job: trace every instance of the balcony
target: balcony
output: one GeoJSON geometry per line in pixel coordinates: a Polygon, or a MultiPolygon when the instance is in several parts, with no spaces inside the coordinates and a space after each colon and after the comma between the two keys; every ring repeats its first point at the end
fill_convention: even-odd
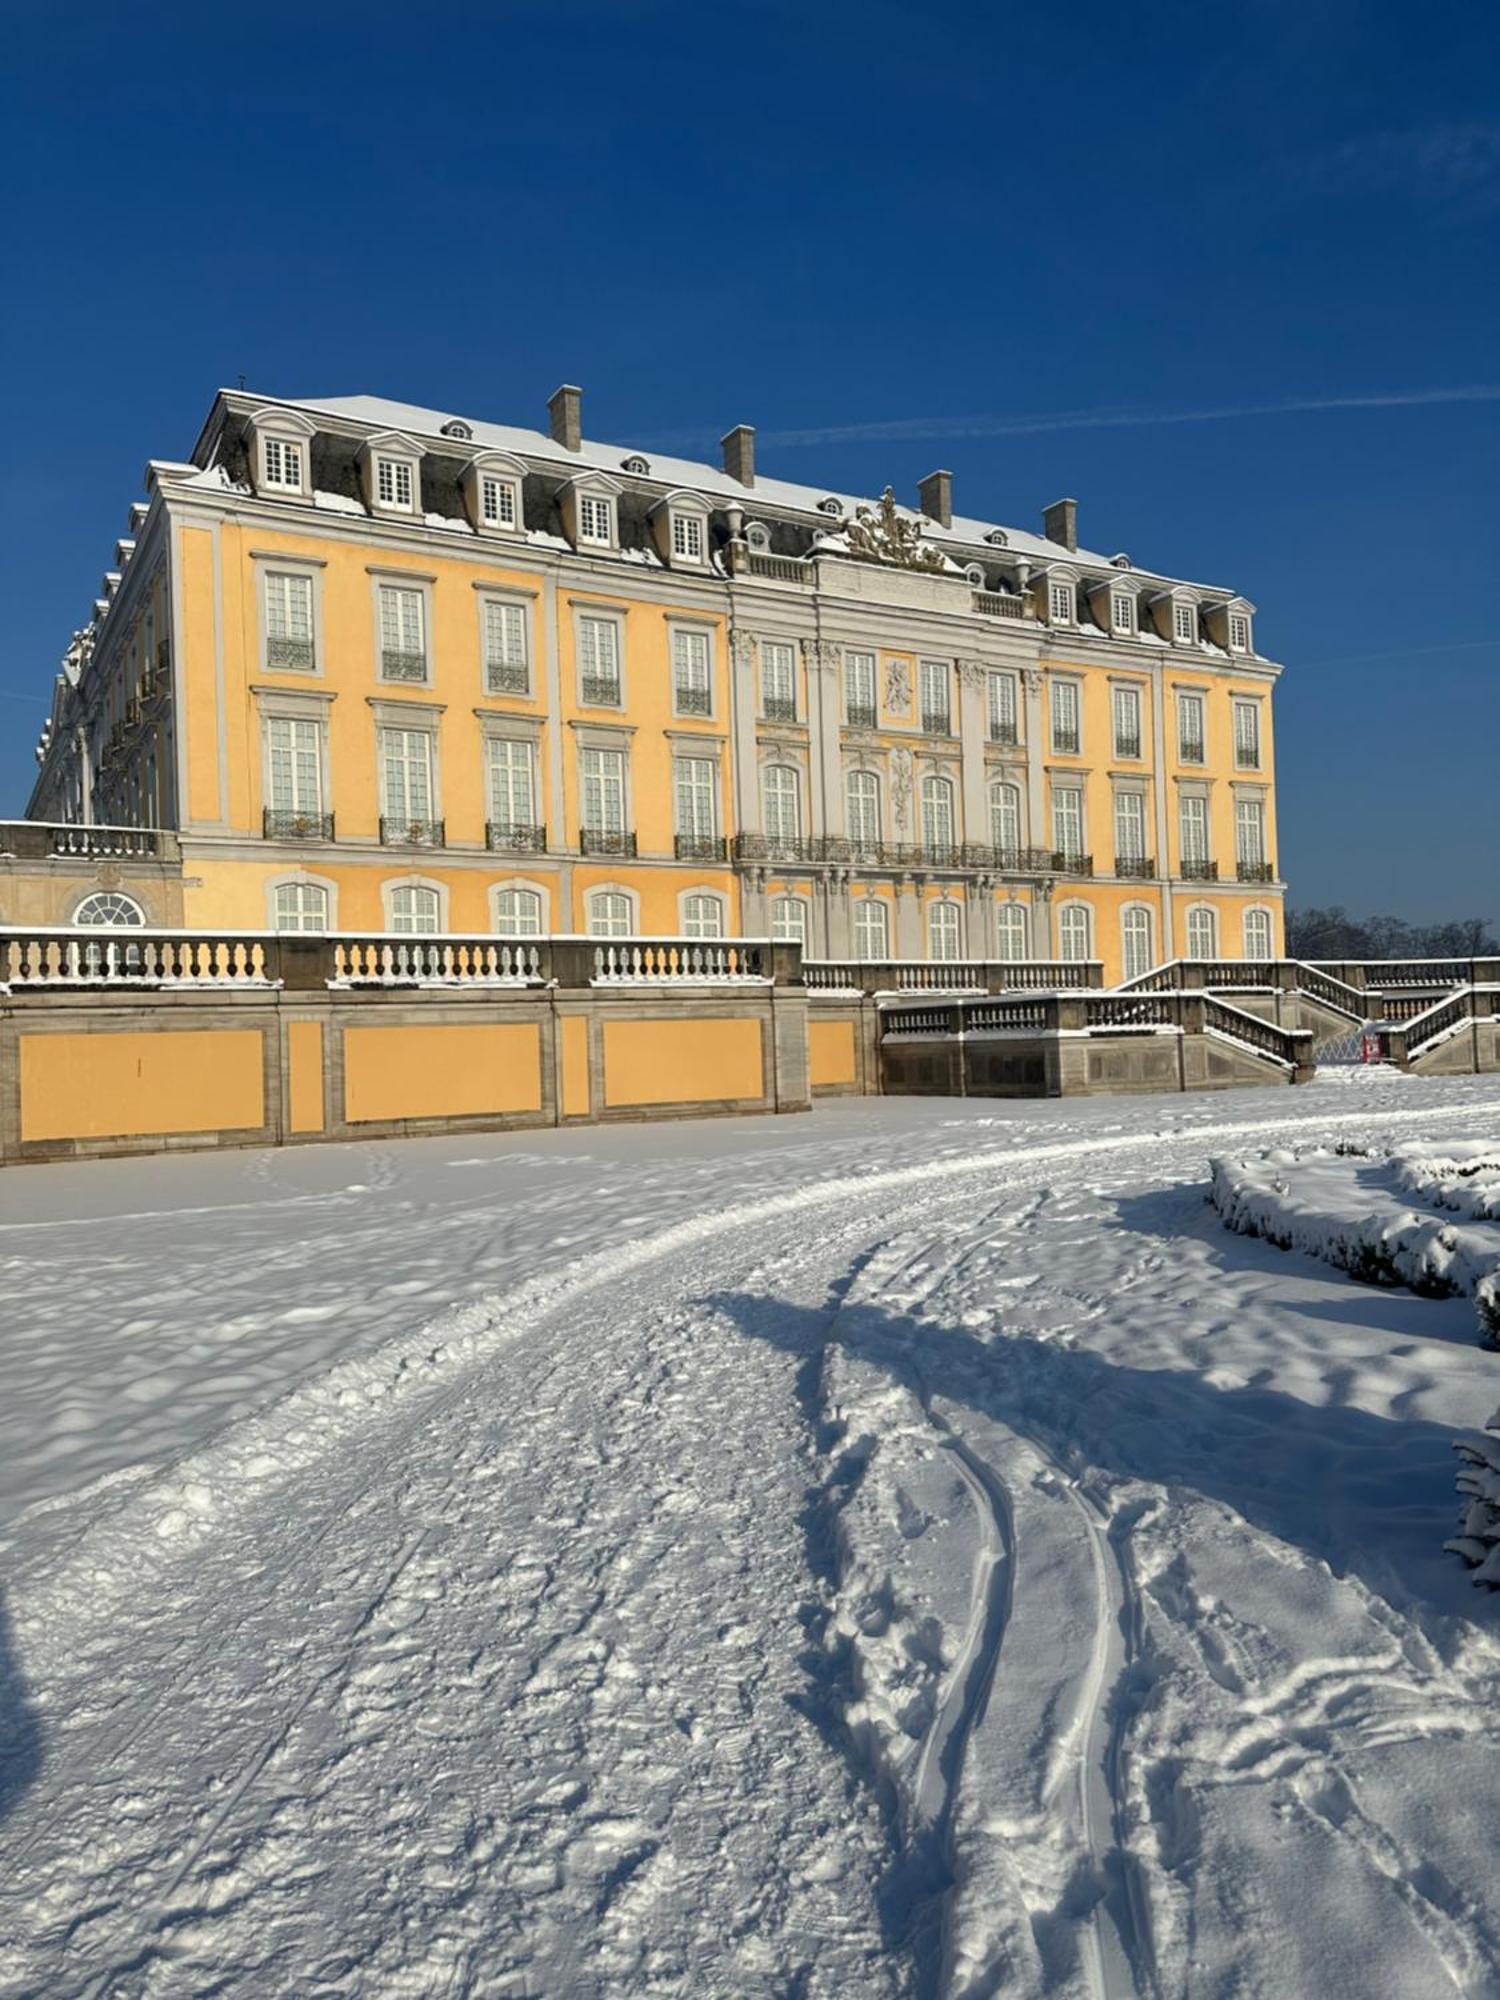
{"type": "Polygon", "coordinates": [[[674,836],[674,855],[679,860],[724,863],[727,857],[727,845],[723,836],[679,833],[674,836]]]}
{"type": "Polygon", "coordinates": [[[427,679],[427,661],[424,653],[387,648],[381,648],[381,676],[386,681],[425,683],[427,679]]]}
{"type": "Polygon", "coordinates": [[[1155,876],[1154,861],[1142,856],[1117,856],[1115,862],[1115,874],[1119,879],[1152,880],[1155,876]]]}
{"type": "Polygon", "coordinates": [[[265,808],[263,812],[263,837],[270,840],[315,841],[331,841],[334,837],[334,815],[330,813],[265,808]]]}
{"type": "Polygon", "coordinates": [[[581,699],[585,706],[619,707],[621,703],[621,683],[617,677],[607,676],[583,675],[581,683],[581,699]]]}
{"type": "Polygon", "coordinates": [[[1076,730],[1055,729],[1052,733],[1051,744],[1053,754],[1075,756],[1081,754],[1081,738],[1076,730]]]}
{"type": "Polygon", "coordinates": [[[1051,872],[1062,874],[1091,877],[1094,871],[1092,856],[1065,850],[1053,850],[1050,857],[1051,872]]]}
{"type": "Polygon", "coordinates": [[[686,686],[677,686],[674,697],[676,713],[680,715],[708,717],[712,714],[711,695],[709,689],[686,686]]]}
{"type": "Polygon", "coordinates": [[[1202,765],[1205,761],[1205,744],[1201,738],[1183,739],[1179,746],[1179,762],[1186,764],[1202,765]]]}
{"type": "Polygon", "coordinates": [[[445,824],[444,820],[399,818],[382,816],[379,823],[381,844],[389,846],[441,847],[445,845],[445,824]]]}
{"type": "Polygon", "coordinates": [[[272,636],[267,639],[266,665],[267,671],[283,671],[306,672],[314,671],[316,666],[314,646],[312,639],[272,636]]]}
{"type": "Polygon", "coordinates": [[[488,821],[486,828],[486,846],[492,852],[544,852],[546,847],[546,830],[544,826],[530,823],[488,821]]]}
{"type": "Polygon", "coordinates": [[[947,708],[935,709],[923,708],[921,716],[921,726],[924,733],[939,736],[951,736],[953,732],[951,711],[947,708]]]}
{"type": "Polygon", "coordinates": [[[1181,878],[1186,881],[1215,882],[1218,878],[1217,864],[1211,860],[1183,857],[1180,867],[1181,878]]]}
{"type": "Polygon", "coordinates": [[[1237,865],[1237,879],[1242,883],[1272,883],[1275,878],[1274,864],[1268,861],[1258,861],[1238,860],[1237,865]]]}
{"type": "Polygon", "coordinates": [[[741,560],[744,573],[755,577],[802,585],[814,582],[813,566],[800,559],[753,551],[747,551],[741,560]]]}
{"type": "Polygon", "coordinates": [[[20,860],[70,860],[176,861],[180,858],[176,833],[162,829],[102,825],[54,824],[38,821],[0,822],[0,854],[20,860]]]}
{"type": "Polygon", "coordinates": [[[790,836],[746,833],[735,836],[733,843],[733,858],[740,862],[802,863],[819,858],[818,851],[824,843],[816,843],[800,835],[790,836]]]}
{"type": "Polygon", "coordinates": [[[997,746],[1014,748],[1019,746],[1019,735],[1018,726],[1013,722],[995,721],[991,720],[988,730],[988,741],[997,746]]]}
{"type": "Polygon", "coordinates": [[[490,694],[529,696],[531,690],[529,670],[525,664],[492,661],[486,667],[486,688],[490,694]]]}
{"type": "Polygon", "coordinates": [[[1139,760],[1142,755],[1142,740],[1139,735],[1117,737],[1114,746],[1115,758],[1127,760],[1139,760]]]}
{"type": "Polygon", "coordinates": [[[851,702],[846,705],[845,721],[847,727],[874,729],[877,724],[877,712],[874,703],[851,702]]]}
{"type": "Polygon", "coordinates": [[[762,703],[762,720],[795,723],[797,719],[797,708],[795,698],[788,696],[764,696],[762,703]]]}
{"type": "Polygon", "coordinates": [[[976,590],[972,594],[973,610],[981,615],[1018,621],[1025,618],[1024,599],[1019,595],[976,590]]]}
{"type": "Polygon", "coordinates": [[[637,837],[633,831],[584,827],[580,829],[579,848],[581,854],[633,858],[637,853],[637,837]]]}

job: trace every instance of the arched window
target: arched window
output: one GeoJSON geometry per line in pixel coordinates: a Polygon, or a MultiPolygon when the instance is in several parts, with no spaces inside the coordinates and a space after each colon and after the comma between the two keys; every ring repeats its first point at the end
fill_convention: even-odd
{"type": "Polygon", "coordinates": [[[689,894],[682,899],[682,924],[684,937],[698,939],[719,938],[724,935],[724,911],[722,898],[711,894],[689,894]]]}
{"type": "Polygon", "coordinates": [[[989,786],[990,834],[991,844],[1004,859],[1001,865],[1015,865],[1021,846],[1021,794],[1018,785],[998,780],[989,786]]]}
{"type": "Polygon", "coordinates": [[[1152,912],[1147,906],[1133,905],[1125,909],[1121,918],[1123,976],[1128,981],[1150,972],[1154,961],[1152,912]]]}
{"type": "Polygon", "coordinates": [[[141,907],[132,898],[116,892],[98,892],[85,897],[76,908],[73,917],[74,924],[93,926],[141,926],[145,920],[141,907]]]}
{"type": "Polygon", "coordinates": [[[997,906],[996,913],[997,952],[1000,959],[1007,962],[1021,962],[1027,957],[1027,912],[1025,906],[1011,901],[997,906]]]}
{"type": "Polygon", "coordinates": [[[1218,955],[1218,933],[1216,913],[1209,906],[1197,905],[1187,911],[1186,927],[1187,957],[1191,960],[1215,960],[1218,955]]]}
{"type": "Polygon", "coordinates": [[[806,944],[808,921],[808,906],[803,898],[782,895],[772,901],[770,911],[770,933],[773,940],[806,944]]]}
{"type": "Polygon", "coordinates": [[[954,845],[954,796],[952,782],[945,778],[930,776],[923,779],[921,789],[921,826],[923,847],[941,854],[951,853],[954,845]]]}
{"type": "Polygon", "coordinates": [[[880,788],[878,776],[869,771],[853,770],[846,775],[846,813],[848,838],[858,848],[871,848],[878,846],[881,838],[880,788]]]}
{"type": "Polygon", "coordinates": [[[771,842],[796,842],[800,836],[800,790],[798,773],[792,766],[768,765],[763,772],[763,787],[765,834],[771,842]]]}
{"type": "Polygon", "coordinates": [[[440,928],[441,900],[437,889],[419,884],[399,884],[390,891],[391,930],[396,933],[436,934],[440,928]]]}
{"type": "Polygon", "coordinates": [[[1243,919],[1243,949],[1247,959],[1268,960],[1274,957],[1274,926],[1271,912],[1267,909],[1253,907],[1245,911],[1243,919]]]}
{"type": "Polygon", "coordinates": [[[962,914],[959,904],[948,901],[936,901],[929,906],[928,923],[929,957],[935,961],[953,961],[962,957],[962,914]]]}
{"type": "Polygon", "coordinates": [[[868,897],[855,901],[853,909],[853,926],[855,953],[858,959],[868,962],[886,960],[889,956],[889,926],[887,908],[884,901],[868,897]]]}
{"type": "Polygon", "coordinates": [[[298,881],[278,884],[275,891],[274,909],[276,930],[291,932],[325,932],[328,928],[329,899],[327,889],[318,883],[298,881]]]}
{"type": "Polygon", "coordinates": [[[1086,904],[1070,903],[1062,906],[1058,913],[1058,949],[1061,960],[1072,962],[1087,961],[1091,956],[1091,914],[1086,904]]]}
{"type": "Polygon", "coordinates": [[[543,899],[539,892],[522,886],[496,890],[494,901],[495,928],[498,935],[505,937],[531,937],[541,935],[543,930],[543,899]]]}
{"type": "Polygon", "coordinates": [[[588,898],[588,934],[598,937],[618,937],[629,936],[633,929],[633,912],[631,899],[627,894],[617,891],[597,891],[588,898]]]}

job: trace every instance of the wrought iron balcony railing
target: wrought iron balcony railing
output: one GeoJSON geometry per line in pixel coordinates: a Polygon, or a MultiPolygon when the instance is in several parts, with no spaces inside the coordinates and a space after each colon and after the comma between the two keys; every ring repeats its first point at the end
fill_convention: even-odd
{"type": "Polygon", "coordinates": [[[771,721],[793,722],[797,721],[797,708],[795,698],[787,696],[764,696],[762,703],[762,718],[771,721]]]}
{"type": "Polygon", "coordinates": [[[951,712],[948,708],[929,709],[923,708],[921,720],[923,732],[932,735],[948,736],[953,733],[951,712]]]}
{"type": "Polygon", "coordinates": [[[1275,878],[1274,865],[1268,861],[1260,861],[1238,860],[1237,865],[1237,879],[1244,883],[1271,883],[1275,878]]]}
{"type": "Polygon", "coordinates": [[[1191,881],[1212,882],[1218,880],[1218,870],[1216,862],[1206,859],[1183,857],[1180,866],[1181,879],[1191,881]]]}
{"type": "Polygon", "coordinates": [[[267,669],[271,671],[313,671],[316,666],[314,644],[311,639],[272,636],[267,639],[267,669]]]}
{"type": "Polygon", "coordinates": [[[1018,726],[1013,722],[995,721],[991,720],[988,730],[988,739],[990,743],[1006,747],[1017,747],[1019,743],[1019,735],[1018,726]]]}
{"type": "Polygon", "coordinates": [[[708,716],[712,714],[711,695],[708,689],[689,686],[678,686],[675,690],[675,706],[677,714],[695,716],[708,716]]]}
{"type": "Polygon", "coordinates": [[[544,826],[525,822],[501,822],[489,821],[486,830],[486,844],[490,851],[543,852],[546,846],[546,830],[544,826]]]}
{"type": "Polygon", "coordinates": [[[531,692],[529,670],[525,664],[490,661],[486,669],[486,690],[493,694],[512,694],[526,696],[531,692]]]}
{"type": "Polygon", "coordinates": [[[1071,875],[1093,876],[1093,856],[1064,850],[1053,850],[1051,857],[1052,872],[1071,875]]]}
{"type": "Polygon", "coordinates": [[[383,648],[381,654],[381,676],[388,681],[412,682],[421,683],[427,680],[427,661],[424,653],[387,648],[383,648]]]}
{"type": "Polygon", "coordinates": [[[333,813],[311,812],[266,808],[263,813],[263,835],[266,839],[331,841],[334,837],[334,817],[333,813]]]}
{"type": "Polygon", "coordinates": [[[584,854],[626,857],[634,857],[637,852],[637,835],[632,831],[582,827],[579,838],[580,852],[584,854]]]}
{"type": "Polygon", "coordinates": [[[875,728],[877,720],[877,712],[874,703],[849,702],[846,706],[845,718],[847,726],[858,728],[875,728]]]}
{"type": "Polygon", "coordinates": [[[380,820],[380,840],[383,845],[404,846],[441,847],[445,844],[445,822],[440,819],[429,819],[382,816],[380,820]]]}
{"type": "Polygon", "coordinates": [[[1118,736],[1115,741],[1114,753],[1117,758],[1133,760],[1141,759],[1142,752],[1142,740],[1138,734],[1133,736],[1118,736]]]}
{"type": "Polygon", "coordinates": [[[1126,879],[1149,880],[1154,878],[1155,874],[1154,860],[1141,856],[1116,856],[1115,873],[1118,878],[1126,879]]]}
{"type": "Polygon", "coordinates": [[[1201,738],[1188,738],[1181,741],[1179,745],[1179,761],[1183,763],[1200,764],[1205,763],[1205,744],[1201,738]]]}
{"type": "Polygon", "coordinates": [[[674,836],[674,851],[676,859],[724,863],[727,853],[727,845],[723,836],[679,833],[674,836]]]}
{"type": "Polygon", "coordinates": [[[1075,730],[1053,729],[1051,742],[1053,754],[1080,755],[1081,741],[1079,733],[1075,730]]]}
{"type": "Polygon", "coordinates": [[[609,676],[583,675],[581,686],[582,701],[585,705],[617,707],[621,705],[621,683],[617,677],[609,676]]]}
{"type": "Polygon", "coordinates": [[[732,844],[734,859],[744,862],[806,862],[820,857],[818,851],[823,844],[800,836],[743,833],[735,836],[732,844]]]}

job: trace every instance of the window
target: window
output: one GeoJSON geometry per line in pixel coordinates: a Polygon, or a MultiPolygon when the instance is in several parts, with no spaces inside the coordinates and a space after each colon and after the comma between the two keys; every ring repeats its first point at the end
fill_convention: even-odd
{"type": "Polygon", "coordinates": [[[398,829],[429,825],[433,815],[433,738],[427,730],[384,728],[380,732],[382,772],[382,817],[398,829]]]}
{"type": "Polygon", "coordinates": [[[724,935],[723,903],[719,897],[707,894],[691,894],[683,897],[682,908],[683,936],[692,939],[706,939],[719,938],[724,935]]]}
{"type": "Polygon", "coordinates": [[[762,711],[767,720],[796,720],[795,673],[793,648],[789,643],[768,641],[761,644],[760,658],[762,711]]]}
{"type": "Polygon", "coordinates": [[[1236,841],[1236,860],[1241,867],[1260,868],[1265,864],[1264,809],[1260,799],[1241,799],[1236,802],[1235,813],[1236,841]]]}
{"type": "Polygon", "coordinates": [[[537,827],[538,819],[533,746],[528,741],[494,737],[487,746],[488,803],[491,838],[530,836],[537,827]]]}
{"type": "Polygon", "coordinates": [[[1058,913],[1059,956],[1065,962],[1081,962],[1091,958],[1091,913],[1084,904],[1072,903],[1061,906],[1058,913]]]}
{"type": "Polygon", "coordinates": [[[1177,699],[1179,744],[1179,758],[1182,762],[1202,764],[1205,759],[1205,711],[1203,695],[1196,693],[1180,692],[1177,699]]]}
{"type": "Polygon", "coordinates": [[[620,652],[620,628],[616,619],[585,615],[579,617],[578,634],[581,676],[581,698],[585,705],[619,706],[621,701],[620,652]]]}
{"type": "Polygon", "coordinates": [[[265,480],[265,486],[300,493],[302,488],[302,448],[300,444],[273,437],[266,437],[263,444],[265,480]]]}
{"type": "Polygon", "coordinates": [[[796,842],[800,837],[800,790],[798,774],[793,767],[769,764],[763,771],[763,798],[766,836],[773,842],[796,842]]]}
{"type": "Polygon", "coordinates": [[[713,842],[717,833],[717,812],[716,799],[718,766],[711,758],[679,757],[674,760],[674,779],[677,831],[680,840],[692,842],[713,842]]]}
{"type": "Polygon", "coordinates": [[[679,714],[709,716],[712,710],[710,634],[698,630],[674,629],[672,633],[672,656],[675,709],[679,714]]]}
{"type": "Polygon", "coordinates": [[[413,505],[413,468],[407,460],[376,456],[376,493],[380,505],[410,511],[413,505]]]}
{"type": "Polygon", "coordinates": [[[608,496],[585,494],[580,496],[578,505],[579,541],[602,546],[611,546],[614,539],[614,521],[613,502],[608,496]]]}
{"type": "Polygon", "coordinates": [[[951,669],[947,661],[922,660],[919,664],[919,686],[922,728],[929,733],[945,735],[951,734],[951,669]]]}
{"type": "Polygon", "coordinates": [[[1116,635],[1127,636],[1133,635],[1136,630],[1136,599],[1128,593],[1116,592],[1111,594],[1111,629],[1116,635]]]}
{"type": "Polygon", "coordinates": [[[1243,919],[1243,953],[1248,959],[1269,960],[1274,956],[1274,931],[1271,911],[1259,908],[1252,908],[1245,911],[1243,919]]]}
{"type": "Polygon", "coordinates": [[[1017,685],[1015,676],[1007,673],[992,673],[987,676],[988,733],[990,741],[1006,745],[1016,745],[1019,739],[1017,685]]]}
{"type": "Polygon", "coordinates": [[[1247,768],[1259,768],[1261,761],[1259,704],[1253,701],[1236,701],[1234,705],[1234,740],[1236,765],[1247,768]]]}
{"type": "Polygon", "coordinates": [[[292,882],[277,885],[274,898],[274,921],[277,932],[325,932],[328,928],[328,892],[322,885],[309,882],[292,882]]]}
{"type": "Polygon", "coordinates": [[[1073,622],[1076,608],[1074,586],[1068,582],[1052,582],[1048,594],[1050,622],[1054,624],[1069,624],[1073,622]]]}
{"type": "Polygon", "coordinates": [[[632,903],[629,895],[616,891],[599,891],[588,898],[588,930],[590,935],[597,937],[622,937],[631,935],[633,927],[632,903]]]}
{"type": "Polygon", "coordinates": [[[1018,861],[1021,847],[1021,795],[1019,786],[998,780],[989,786],[990,836],[992,846],[1013,865],[1018,861]]]}
{"type": "Polygon", "coordinates": [[[846,721],[852,726],[874,727],[876,722],[876,659],[872,652],[846,652],[844,656],[845,704],[846,721]]]}
{"type": "Polygon", "coordinates": [[[1117,863],[1141,863],[1145,857],[1145,798],[1140,792],[1122,791],[1117,793],[1114,802],[1115,832],[1115,846],[1117,863]]]}
{"type": "Polygon", "coordinates": [[[773,940],[805,945],[807,933],[807,903],[801,898],[784,896],[773,899],[770,911],[770,933],[773,940]]]}
{"type": "Polygon", "coordinates": [[[427,676],[425,641],[425,605],[423,592],[416,588],[383,584],[379,590],[381,675],[388,680],[425,682],[427,676]]]}
{"type": "Polygon", "coordinates": [[[1112,705],[1114,744],[1114,753],[1117,758],[1139,759],[1142,753],[1141,712],[1140,690],[1134,687],[1116,686],[1112,692],[1112,705]]]}
{"type": "Polygon", "coordinates": [[[581,753],[582,801],[582,825],[585,830],[595,833],[622,833],[625,828],[625,772],[624,753],[614,749],[585,747],[581,753]]]}
{"type": "Polygon", "coordinates": [[[1197,635],[1197,619],[1196,608],[1192,603],[1176,600],[1173,606],[1173,633],[1176,643],[1193,643],[1197,635]]]}
{"type": "Polygon", "coordinates": [[[541,935],[543,930],[543,899],[537,891],[524,888],[505,888],[494,893],[495,931],[502,937],[531,937],[541,935]]]}
{"type": "Polygon", "coordinates": [[[1053,790],[1053,844],[1057,855],[1069,862],[1081,859],[1084,853],[1083,810],[1083,794],[1081,789],[1074,787],[1064,787],[1053,790]]]}
{"type": "Polygon", "coordinates": [[[1180,800],[1180,844],[1184,875],[1193,869],[1205,870],[1209,862],[1209,839],[1208,800],[1202,796],[1188,795],[1180,800]]]}
{"type": "Polygon", "coordinates": [[[846,829],[849,840],[856,847],[868,850],[879,848],[881,837],[880,786],[878,776],[871,772],[855,770],[846,775],[846,829]]]}
{"type": "Polygon", "coordinates": [[[887,906],[877,898],[861,898],[854,903],[853,912],[854,947],[856,958],[865,962],[875,962],[889,959],[889,926],[887,906]]]}
{"type": "Polygon", "coordinates": [[[486,691],[495,694],[528,694],[530,685],[528,652],[527,611],[523,604],[485,597],[482,602],[486,691]]]}
{"type": "Polygon", "coordinates": [[[771,535],[768,527],[762,522],[750,522],[744,530],[747,547],[753,552],[759,554],[771,553],[771,535]]]}
{"type": "Polygon", "coordinates": [[[491,475],[482,475],[480,483],[481,521],[487,526],[513,529],[519,525],[518,490],[515,481],[491,475]]]}
{"type": "Polygon", "coordinates": [[[928,913],[928,930],[929,956],[931,960],[949,962],[962,958],[962,914],[958,904],[940,900],[930,905],[928,913]]]}
{"type": "Polygon", "coordinates": [[[1122,962],[1123,976],[1127,981],[1141,976],[1151,971],[1154,961],[1152,912],[1143,906],[1130,906],[1122,914],[1122,962]]]}
{"type": "Polygon", "coordinates": [[[313,579],[304,573],[268,571],[264,577],[266,644],[266,667],[268,671],[312,671],[316,665],[314,643],[313,608],[313,579]]]}
{"type": "Polygon", "coordinates": [[[396,933],[436,934],[440,928],[441,900],[437,889],[419,884],[399,884],[390,891],[390,929],[396,933]]]}
{"type": "Polygon", "coordinates": [[[1027,913],[1023,905],[1012,902],[997,905],[996,914],[997,953],[1000,959],[1009,963],[1023,961],[1027,955],[1027,913]]]}
{"type": "MultiPolygon", "coordinates": [[[[266,722],[268,777],[268,804],[275,821],[316,820],[322,815],[322,722],[313,719],[271,715],[266,722]]],[[[273,824],[266,831],[280,830],[273,824]]]]}
{"type": "Polygon", "coordinates": [[[955,835],[954,790],[951,781],[942,777],[930,776],[922,779],[920,803],[922,843],[929,856],[950,857],[953,851],[955,835]]]}
{"type": "Polygon", "coordinates": [[[74,911],[72,921],[74,925],[112,927],[144,925],[144,914],[140,906],[131,898],[118,892],[98,892],[85,897],[74,911]]]}
{"type": "Polygon", "coordinates": [[[1068,680],[1053,680],[1050,685],[1052,750],[1056,754],[1078,755],[1081,749],[1080,718],[1080,692],[1078,683],[1068,680]]]}
{"type": "Polygon", "coordinates": [[[701,562],[704,554],[704,521],[698,514],[673,512],[671,516],[671,544],[674,557],[693,562],[701,562]]]}
{"type": "Polygon", "coordinates": [[[1186,920],[1187,955],[1190,960],[1211,961],[1217,958],[1217,914],[1210,908],[1200,905],[1189,908],[1186,920]]]}
{"type": "Polygon", "coordinates": [[[1250,618],[1245,614],[1240,612],[1231,612],[1229,619],[1229,639],[1231,649],[1235,651],[1250,651],[1251,637],[1250,618]]]}

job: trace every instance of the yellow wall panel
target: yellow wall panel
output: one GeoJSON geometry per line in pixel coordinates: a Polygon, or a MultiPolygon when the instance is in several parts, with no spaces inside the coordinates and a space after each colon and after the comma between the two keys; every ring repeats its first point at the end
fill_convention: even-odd
{"type": "Polygon", "coordinates": [[[187,1132],[252,1130],[264,1126],[263,1039],[259,1030],[165,1030],[155,1033],[98,1031],[90,1033],[23,1034],[20,1039],[21,1136],[23,1141],[120,1137],[187,1132]]]}
{"type": "Polygon", "coordinates": [[[589,1060],[589,1022],[584,1016],[563,1016],[559,1023],[562,1063],[561,1109],[565,1117],[587,1117],[591,1109],[591,1092],[588,1066],[589,1060]]]}
{"type": "Polygon", "coordinates": [[[813,1088],[855,1084],[857,1080],[857,1068],[854,1024],[846,1021],[814,1022],[808,1023],[810,1079],[813,1088]]]}
{"type": "Polygon", "coordinates": [[[294,1133],[316,1132],[325,1129],[322,1025],[314,1021],[291,1022],[287,1031],[289,1079],[288,1093],[290,1130],[294,1133]]]}
{"type": "Polygon", "coordinates": [[[764,1096],[761,1022],[753,1019],[605,1021],[603,1029],[605,1102],[608,1108],[650,1104],[759,1100],[764,1096]]]}
{"type": "Polygon", "coordinates": [[[361,1028],[344,1029],[345,1119],[350,1123],[491,1115],[512,1112],[536,1112],[542,1108],[540,1027],[535,1023],[361,1028]]]}
{"type": "Polygon", "coordinates": [[[187,751],[187,807],[190,820],[219,820],[225,812],[219,789],[218,722],[213,535],[211,530],[183,527],[181,533],[183,628],[181,647],[184,668],[187,751]]]}

